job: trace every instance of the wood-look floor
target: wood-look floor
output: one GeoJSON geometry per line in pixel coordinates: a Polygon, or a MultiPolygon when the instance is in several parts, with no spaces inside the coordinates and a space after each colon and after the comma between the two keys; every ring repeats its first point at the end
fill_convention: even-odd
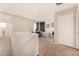
{"type": "Polygon", "coordinates": [[[42,38],[40,39],[39,40],[39,55],[42,56],[79,56],[79,50],[77,49],[76,49],[69,47],[59,44],[52,44],[49,42],[45,40],[47,39],[42,38]]]}

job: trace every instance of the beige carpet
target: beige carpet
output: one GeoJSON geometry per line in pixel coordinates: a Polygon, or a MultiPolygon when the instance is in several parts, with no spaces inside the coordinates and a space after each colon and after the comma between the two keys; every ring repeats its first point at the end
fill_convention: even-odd
{"type": "Polygon", "coordinates": [[[76,49],[69,47],[59,44],[52,44],[47,41],[46,40],[45,38],[41,38],[40,40],[39,38],[39,55],[42,56],[79,56],[79,50],[77,49],[76,49]]]}

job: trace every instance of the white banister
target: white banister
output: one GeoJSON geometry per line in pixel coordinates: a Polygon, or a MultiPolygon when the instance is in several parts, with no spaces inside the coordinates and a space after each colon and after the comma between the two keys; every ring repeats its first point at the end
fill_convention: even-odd
{"type": "Polygon", "coordinates": [[[13,34],[11,38],[12,42],[13,51],[13,55],[19,55],[17,56],[21,55],[19,56],[25,56],[29,55],[30,56],[37,55],[38,53],[38,35],[34,33],[30,33],[22,32],[17,32],[13,34]]]}

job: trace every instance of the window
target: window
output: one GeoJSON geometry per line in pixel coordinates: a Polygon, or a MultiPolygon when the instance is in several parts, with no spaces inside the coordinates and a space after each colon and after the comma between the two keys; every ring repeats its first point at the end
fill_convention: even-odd
{"type": "Polygon", "coordinates": [[[40,31],[45,32],[45,22],[38,22],[36,26],[37,27],[37,31],[40,31]]]}
{"type": "Polygon", "coordinates": [[[6,23],[2,22],[0,22],[0,28],[4,28],[8,25],[6,23]]]}

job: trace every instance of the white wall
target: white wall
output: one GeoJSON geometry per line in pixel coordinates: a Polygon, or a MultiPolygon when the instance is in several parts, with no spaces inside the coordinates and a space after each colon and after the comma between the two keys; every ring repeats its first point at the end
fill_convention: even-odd
{"type": "Polygon", "coordinates": [[[68,14],[62,15],[57,16],[56,23],[56,35],[57,33],[56,37],[57,43],[62,44],[69,46],[74,47],[74,14],[72,13],[68,14]]]}
{"type": "Polygon", "coordinates": [[[15,32],[32,32],[33,30],[33,25],[35,21],[32,20],[27,18],[25,19],[18,17],[14,17],[12,18],[13,30],[15,32]]]}
{"type": "MultiPolygon", "coordinates": [[[[45,15],[44,17],[41,16],[43,20],[44,19],[45,22],[46,22],[46,24],[50,24],[51,25],[51,23],[54,23],[55,18],[54,17],[56,12],[58,12],[69,8],[71,8],[77,5],[77,4],[74,3],[64,3],[64,4],[57,6],[55,4],[52,5],[52,7],[50,6],[50,9],[46,8],[47,10],[45,10],[45,8],[41,10],[43,10],[43,12],[45,12],[46,11],[46,13],[48,13],[48,15],[45,15]],[[47,10],[49,10],[48,12],[47,10]],[[49,14],[49,13],[51,13],[49,14]]],[[[53,30],[55,29],[50,26],[50,28],[45,28],[47,33],[52,33],[53,30]]],[[[41,14],[43,14],[41,13],[41,14]]],[[[45,13],[44,13],[45,14],[45,13]]]]}
{"type": "Polygon", "coordinates": [[[51,27],[51,23],[54,23],[54,15],[52,13],[52,16],[46,17],[45,20],[45,29],[47,33],[52,33],[53,30],[54,32],[54,27],[51,27]],[[50,28],[48,28],[47,29],[46,24],[50,24],[50,28]]]}
{"type": "MultiPolygon", "coordinates": [[[[79,35],[78,34],[79,34],[79,26],[78,25],[79,25],[79,20],[78,19],[79,18],[79,15],[78,14],[79,14],[79,11],[78,10],[79,8],[77,8],[77,10],[75,11],[76,12],[76,14],[74,14],[77,17],[72,19],[76,19],[73,21],[74,23],[73,23],[74,29],[73,29],[75,31],[71,32],[72,31],[72,28],[71,31],[68,31],[72,33],[74,32],[74,36],[71,36],[72,39],[74,37],[75,39],[73,40],[73,42],[71,43],[72,46],[72,43],[74,44],[74,47],[79,48],[79,35]],[[75,37],[76,36],[76,37],[75,37]]],[[[73,7],[76,7],[76,6],[79,7],[78,4],[63,4],[63,5],[56,7],[56,12],[60,12],[64,10],[65,10],[73,7]]],[[[64,20],[67,18],[67,19],[69,19],[69,17],[66,17],[66,18],[64,17],[65,18],[64,20]]],[[[65,43],[67,44],[65,40],[63,44],[65,44],[65,43]]],[[[60,29],[62,28],[62,31],[64,27],[62,28],[61,26],[60,29]]],[[[70,35],[67,37],[70,38],[70,35]]],[[[68,27],[72,27],[72,26],[68,26],[68,27]]],[[[72,22],[71,20],[70,22],[72,22]]],[[[67,23],[67,25],[69,24],[67,23]]],[[[76,9],[76,8],[73,8],[76,9]]],[[[70,17],[72,18],[71,16],[70,17]]],[[[62,23],[59,23],[62,24],[62,23]]],[[[60,33],[61,31],[59,32],[60,33]]],[[[64,37],[64,36],[61,36],[64,37]]],[[[67,39],[64,39],[67,40],[67,39]]],[[[71,40],[71,39],[68,39],[71,40]]],[[[68,42],[70,42],[68,41],[68,42]]],[[[68,21],[69,22],[69,21],[68,21]]],[[[59,25],[60,26],[60,25],[59,25]]],[[[68,28],[69,29],[69,28],[68,28]]],[[[66,31],[66,30],[65,30],[66,31]]],[[[72,34],[71,34],[72,35],[72,34]]],[[[62,40],[61,40],[62,41],[62,40]]]]}
{"type": "MultiPolygon", "coordinates": [[[[6,32],[6,35],[10,35],[12,31],[13,32],[32,32],[33,30],[33,25],[35,21],[32,20],[28,18],[23,18],[16,16],[14,16],[6,14],[0,13],[0,22],[3,22],[7,24],[7,27],[5,28],[6,32]]],[[[2,31],[4,30],[0,29],[0,34],[2,37],[2,31]]]]}

